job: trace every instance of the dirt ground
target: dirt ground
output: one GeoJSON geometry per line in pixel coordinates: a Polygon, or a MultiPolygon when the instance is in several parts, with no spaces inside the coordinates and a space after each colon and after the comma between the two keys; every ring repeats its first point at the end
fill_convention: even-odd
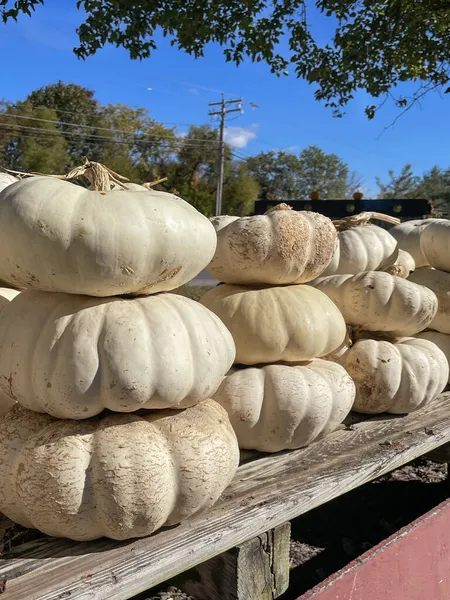
{"type": "MultiPolygon", "coordinates": [[[[300,517],[291,522],[291,545],[290,549],[291,569],[290,588],[279,600],[293,600],[413,520],[446,498],[450,492],[450,484],[446,483],[447,466],[421,458],[300,517]]],[[[197,600],[166,583],[135,598],[134,600],[197,600]]]]}

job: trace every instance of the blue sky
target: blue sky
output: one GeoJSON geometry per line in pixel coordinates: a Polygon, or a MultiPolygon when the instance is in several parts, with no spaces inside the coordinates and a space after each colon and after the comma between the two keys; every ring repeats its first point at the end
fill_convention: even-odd
{"type": "MultiPolygon", "coordinates": [[[[337,153],[361,177],[367,196],[376,191],[375,176],[386,178],[388,169],[399,171],[405,163],[411,163],[416,173],[421,174],[436,164],[450,168],[448,136],[450,121],[450,97],[431,94],[398,121],[395,126],[379,136],[397,115],[397,109],[387,103],[375,120],[368,122],[364,114],[364,107],[372,102],[362,92],[347,108],[347,114],[341,119],[332,118],[331,111],[313,99],[313,88],[291,75],[277,79],[263,63],[253,64],[249,61],[238,67],[226,63],[219,47],[211,44],[205,51],[205,58],[197,60],[169,46],[167,40],[161,40],[152,58],[141,62],[131,61],[124,50],[108,47],[85,61],[79,61],[71,51],[78,41],[74,30],[84,15],[75,9],[76,0],[45,0],[45,7],[38,7],[31,19],[24,15],[17,24],[0,25],[0,59],[4,69],[0,96],[9,101],[21,100],[34,89],[59,80],[76,83],[93,89],[100,103],[123,103],[146,107],[157,121],[178,125],[179,131],[185,131],[189,125],[209,122],[207,102],[219,100],[221,91],[228,97],[244,97],[244,114],[228,124],[227,137],[246,155],[274,149],[288,149],[297,152],[311,144],[319,145],[324,151],[337,153]],[[252,111],[248,101],[256,102],[260,108],[252,111]]],[[[330,24],[323,19],[312,23],[324,38],[331,32],[330,24]]],[[[413,88],[404,85],[403,94],[413,88]]]]}

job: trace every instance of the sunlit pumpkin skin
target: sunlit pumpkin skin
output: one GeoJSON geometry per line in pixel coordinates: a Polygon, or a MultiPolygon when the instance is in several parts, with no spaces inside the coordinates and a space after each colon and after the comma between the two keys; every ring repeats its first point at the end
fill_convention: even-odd
{"type": "Polygon", "coordinates": [[[410,253],[414,260],[416,268],[420,268],[429,264],[421,249],[420,240],[423,231],[432,223],[438,221],[446,221],[441,219],[422,219],[407,221],[393,227],[389,231],[390,233],[397,241],[399,248],[410,253]]]}
{"type": "Polygon", "coordinates": [[[355,394],[354,383],[343,367],[335,363],[319,359],[315,359],[309,362],[296,365],[278,364],[240,369],[232,368],[213,398],[223,406],[227,412],[241,448],[258,450],[264,452],[275,452],[303,447],[333,431],[345,418],[353,405],[355,394]]]}
{"type": "Polygon", "coordinates": [[[26,290],[0,312],[0,385],[5,393],[29,409],[50,414],[59,418],[83,419],[96,415],[106,408],[118,412],[130,412],[143,408],[185,408],[211,396],[215,392],[234,361],[235,351],[232,336],[217,316],[198,303],[183,296],[169,293],[129,299],[112,298],[104,299],[26,290]]]}
{"type": "Polygon", "coordinates": [[[10,288],[0,288],[0,313],[19,293],[20,295],[20,291],[10,288]]]}
{"type": "Polygon", "coordinates": [[[236,363],[250,365],[282,361],[289,362],[305,361],[328,354],[340,346],[346,336],[346,329],[343,317],[333,302],[324,294],[309,286],[297,285],[282,287],[243,286],[224,284],[211,289],[199,301],[219,317],[232,334],[236,347],[236,363]]]}
{"type": "Polygon", "coordinates": [[[165,525],[174,525],[214,504],[235,474],[239,459],[238,444],[225,410],[211,399],[183,411],[152,411],[141,414],[105,414],[84,421],[56,420],[49,416],[29,411],[18,405],[0,418],[0,511],[22,526],[36,528],[49,535],[83,541],[96,539],[104,536],[117,540],[146,536],[165,525]]]}
{"type": "Polygon", "coordinates": [[[340,231],[338,235],[338,244],[330,263],[323,273],[323,276],[335,274],[354,274],[374,270],[384,270],[396,262],[398,255],[397,243],[387,230],[372,224],[366,224],[340,231]]]}
{"type": "Polygon", "coordinates": [[[430,266],[442,271],[450,272],[450,220],[439,219],[432,222],[424,229],[420,237],[420,248],[427,261],[430,266]]]}
{"type": "Polygon", "coordinates": [[[402,278],[378,271],[372,271],[355,275],[336,275],[318,278],[314,283],[315,287],[327,295],[337,306],[341,312],[347,324],[367,331],[388,332],[398,336],[412,336],[428,327],[437,312],[438,303],[436,295],[429,289],[402,278]]]}
{"type": "Polygon", "coordinates": [[[17,178],[12,175],[8,174],[9,173],[0,172],[0,193],[7,187],[19,181],[17,178]]]}
{"type": "MultiPolygon", "coordinates": [[[[450,334],[441,333],[436,331],[427,330],[416,335],[417,338],[427,340],[433,343],[440,348],[446,357],[450,365],[450,334]]],[[[449,381],[450,383],[450,376],[449,381]]]]}
{"type": "Polygon", "coordinates": [[[428,267],[424,267],[417,270],[409,276],[408,280],[431,289],[436,294],[438,301],[438,308],[435,316],[427,327],[442,333],[450,334],[450,274],[439,270],[428,267]]]}
{"type": "Polygon", "coordinates": [[[44,177],[26,179],[3,190],[0,205],[0,279],[19,287],[102,297],[128,294],[139,295],[174,289],[189,281],[207,265],[213,256],[216,246],[216,235],[213,225],[192,206],[171,194],[152,191],[121,191],[95,192],[65,181],[44,177]]]}
{"type": "Polygon", "coordinates": [[[220,281],[233,284],[292,284],[308,282],[321,274],[331,259],[336,245],[337,235],[330,219],[317,213],[305,211],[301,212],[286,209],[273,211],[266,214],[240,218],[225,216],[212,220],[217,232],[217,248],[214,256],[207,269],[210,274],[220,281]]]}
{"type": "Polygon", "coordinates": [[[412,412],[424,406],[435,398],[446,386],[449,374],[449,366],[445,356],[438,346],[427,340],[414,338],[403,338],[394,342],[376,339],[363,339],[358,341],[342,355],[340,362],[356,384],[356,396],[353,410],[362,413],[374,414],[386,412],[394,414],[404,414],[412,412]]]}

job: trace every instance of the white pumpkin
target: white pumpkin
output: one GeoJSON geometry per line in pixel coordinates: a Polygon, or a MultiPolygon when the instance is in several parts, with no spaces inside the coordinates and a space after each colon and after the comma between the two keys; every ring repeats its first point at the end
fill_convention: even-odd
{"type": "Polygon", "coordinates": [[[225,216],[213,220],[217,234],[217,248],[213,258],[207,269],[212,276],[221,281],[234,284],[248,283],[291,284],[307,282],[321,274],[331,260],[336,244],[337,234],[331,220],[320,214],[305,211],[297,212],[287,208],[279,210],[273,210],[263,215],[239,218],[225,216]]]}
{"type": "Polygon", "coordinates": [[[206,293],[200,301],[220,318],[232,334],[236,347],[236,362],[248,365],[281,361],[290,362],[306,361],[333,352],[343,341],[346,334],[344,319],[335,305],[322,293],[309,286],[299,285],[276,287],[243,286],[224,284],[217,286],[206,293]]]}
{"type": "Polygon", "coordinates": [[[174,289],[189,281],[207,265],[214,254],[216,243],[216,232],[210,221],[189,204],[171,194],[152,191],[119,191],[95,192],[62,180],[45,177],[28,178],[5,189],[0,202],[0,278],[16,286],[104,297],[113,295],[154,293],[174,289]]]}
{"type": "Polygon", "coordinates": [[[390,267],[384,270],[392,275],[396,275],[403,278],[408,278],[410,274],[415,270],[415,262],[412,256],[407,252],[399,248],[398,253],[398,257],[394,264],[390,267]]]}
{"type": "Polygon", "coordinates": [[[424,267],[417,270],[409,276],[409,280],[415,283],[426,287],[430,289],[436,294],[438,301],[438,308],[435,316],[428,326],[428,328],[444,333],[450,334],[450,273],[448,273],[427,267],[424,267]]]}
{"type": "Polygon", "coordinates": [[[105,408],[119,412],[131,412],[143,408],[180,408],[191,406],[213,394],[234,361],[235,351],[232,336],[217,317],[197,302],[176,294],[165,294],[129,299],[110,298],[104,299],[26,290],[0,312],[0,384],[4,392],[27,408],[40,412],[46,412],[58,418],[84,419],[98,414],[105,408]]]}
{"type": "MultiPolygon", "coordinates": [[[[420,333],[415,337],[422,339],[427,340],[433,343],[439,347],[446,357],[450,365],[450,334],[441,333],[436,331],[425,331],[420,333]]],[[[450,383],[450,376],[449,381],[450,383]]]]}
{"type": "Polygon", "coordinates": [[[49,535],[84,541],[104,536],[118,540],[146,536],[165,525],[173,525],[214,504],[235,474],[240,459],[237,441],[225,411],[214,401],[206,400],[184,411],[153,411],[142,414],[108,414],[84,421],[56,420],[49,416],[29,411],[18,405],[0,418],[0,511],[21,526],[36,528],[49,535]]]}
{"type": "Polygon", "coordinates": [[[420,244],[421,250],[429,265],[442,271],[450,272],[450,220],[439,219],[432,222],[424,229],[420,237],[420,244]]]}
{"type": "Polygon", "coordinates": [[[332,431],[342,422],[351,409],[355,396],[355,385],[343,367],[335,363],[315,358],[312,362],[295,365],[274,364],[258,368],[232,369],[220,386],[213,398],[226,409],[241,448],[253,449],[265,452],[276,452],[286,449],[293,449],[305,446],[332,431]]]}
{"type": "Polygon", "coordinates": [[[374,414],[385,412],[396,414],[409,413],[422,407],[436,397],[446,386],[449,375],[449,366],[444,353],[434,344],[428,340],[413,338],[403,338],[394,342],[374,339],[361,339],[343,354],[340,361],[356,385],[356,398],[352,409],[357,412],[374,414]]]}
{"type": "Polygon", "coordinates": [[[430,289],[378,270],[356,275],[337,275],[319,278],[314,282],[314,286],[328,296],[339,308],[347,324],[368,331],[389,332],[398,336],[409,336],[415,334],[429,326],[437,311],[438,302],[435,294],[430,289]]]}
{"type": "MultiPolygon", "coordinates": [[[[396,262],[398,255],[398,249],[396,241],[387,230],[367,222],[372,215],[378,213],[363,213],[334,222],[339,231],[337,247],[330,263],[323,273],[323,276],[335,274],[355,274],[372,270],[385,270],[396,262]]],[[[382,215],[377,215],[387,220],[397,222],[399,220],[382,215]]]]}
{"type": "Polygon", "coordinates": [[[441,221],[441,219],[421,219],[419,220],[412,220],[404,222],[391,228],[389,232],[397,241],[399,248],[410,253],[414,260],[416,268],[420,268],[429,264],[421,249],[420,240],[423,231],[432,223],[437,221],[441,221]]]}
{"type": "Polygon", "coordinates": [[[2,190],[11,185],[19,181],[19,179],[7,173],[1,172],[0,173],[0,192],[1,194],[2,190]]]}

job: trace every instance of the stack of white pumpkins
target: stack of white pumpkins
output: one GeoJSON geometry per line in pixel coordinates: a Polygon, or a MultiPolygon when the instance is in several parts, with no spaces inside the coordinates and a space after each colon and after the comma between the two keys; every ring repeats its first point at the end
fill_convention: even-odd
{"type": "Polygon", "coordinates": [[[438,306],[436,293],[405,278],[416,268],[414,258],[408,250],[400,249],[394,236],[386,230],[367,221],[374,217],[398,224],[400,220],[375,213],[365,213],[332,223],[313,213],[278,210],[265,215],[247,218],[221,217],[213,220],[219,237],[216,253],[207,270],[225,283],[208,292],[201,301],[222,319],[233,335],[237,350],[236,361],[244,365],[285,362],[268,366],[236,367],[229,373],[214,397],[228,411],[241,447],[271,451],[302,446],[335,427],[350,409],[363,413],[410,413],[431,401],[445,388],[449,373],[448,361],[438,346],[428,339],[414,337],[434,321],[438,306]],[[296,361],[312,361],[293,366],[296,361]]]}
{"type": "Polygon", "coordinates": [[[328,265],[336,249],[337,231],[329,219],[317,213],[292,211],[287,205],[280,205],[266,214],[250,217],[217,217],[212,220],[218,235],[217,250],[208,268],[210,274],[224,282],[206,293],[199,301],[219,316],[233,335],[236,347],[236,366],[230,371],[213,398],[227,410],[241,447],[272,452],[304,446],[333,430],[348,414],[354,401],[355,387],[350,377],[340,365],[320,358],[337,349],[345,340],[346,328],[342,315],[334,303],[323,293],[305,284],[320,275],[328,265]]]}
{"type": "Polygon", "coordinates": [[[0,388],[15,405],[0,417],[0,511],[23,526],[37,528],[50,535],[84,541],[104,536],[117,539],[145,536],[164,525],[175,524],[215,503],[234,475],[238,465],[239,448],[226,411],[210,399],[235,359],[233,338],[216,315],[198,303],[179,295],[166,293],[189,281],[212,259],[216,246],[216,234],[209,220],[177,196],[141,188],[92,191],[69,182],[47,177],[32,177],[9,185],[0,194],[0,278],[27,290],[17,295],[0,313],[0,388]]]}

